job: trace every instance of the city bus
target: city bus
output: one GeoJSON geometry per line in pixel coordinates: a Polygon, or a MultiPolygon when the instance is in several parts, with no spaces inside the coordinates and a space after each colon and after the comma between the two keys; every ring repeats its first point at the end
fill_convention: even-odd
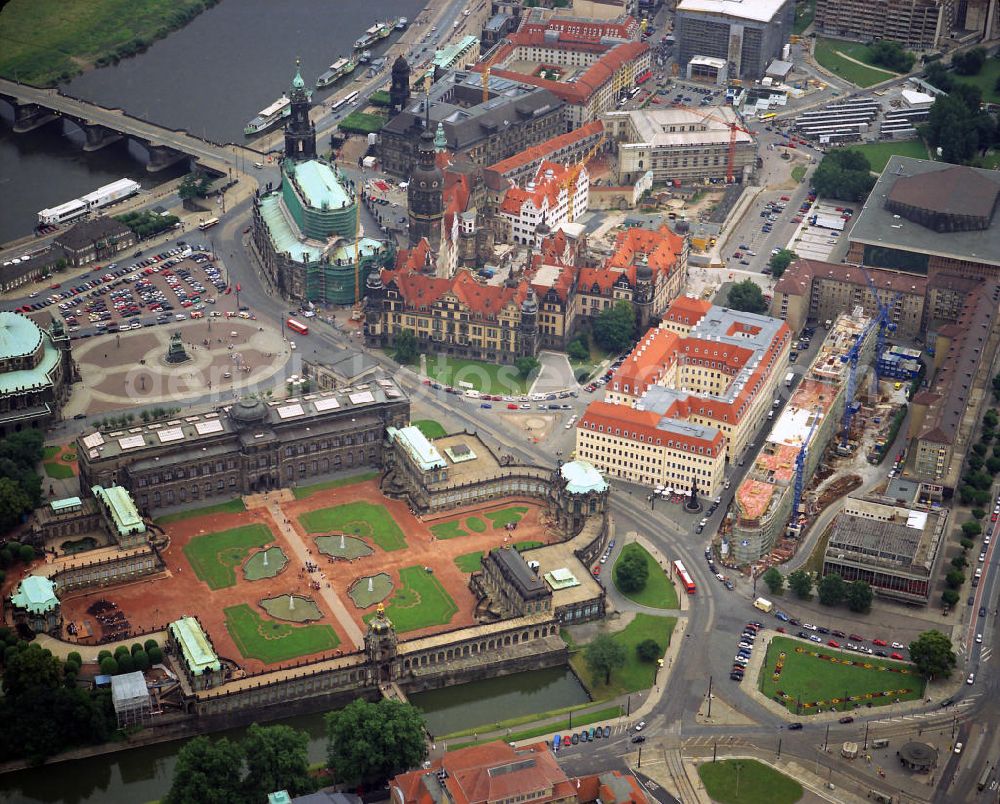
{"type": "Polygon", "coordinates": [[[353,91],[346,96],[336,101],[331,104],[331,110],[335,111],[344,107],[352,103],[358,99],[359,95],[359,91],[353,91]]]}
{"type": "Polygon", "coordinates": [[[212,217],[199,224],[198,228],[203,231],[213,227],[220,223],[220,219],[216,217],[212,217]]]}
{"type": "Polygon", "coordinates": [[[676,574],[684,587],[687,594],[696,594],[696,586],[683,564],[680,560],[674,560],[673,565],[676,574]]]}
{"type": "Polygon", "coordinates": [[[301,335],[308,335],[309,331],[308,326],[290,317],[286,322],[287,327],[291,330],[301,335]]]}
{"type": "Polygon", "coordinates": [[[993,770],[989,763],[987,764],[978,780],[977,787],[977,791],[982,791],[986,788],[993,770]]]}
{"type": "Polygon", "coordinates": [[[766,121],[774,119],[777,116],[776,113],[770,112],[772,113],[767,113],[761,116],[761,120],[766,121]]]}

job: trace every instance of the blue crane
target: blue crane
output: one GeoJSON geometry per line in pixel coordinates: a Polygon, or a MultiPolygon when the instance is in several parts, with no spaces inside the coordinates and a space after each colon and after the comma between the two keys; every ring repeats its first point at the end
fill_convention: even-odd
{"type": "Polygon", "coordinates": [[[854,399],[856,388],[856,375],[861,348],[870,334],[873,327],[880,325],[881,316],[871,319],[845,355],[841,355],[841,362],[850,364],[848,376],[842,427],[843,431],[842,448],[847,446],[848,442],[849,429],[852,418],[858,409],[854,399]]]}
{"type": "Polygon", "coordinates": [[[790,520],[790,525],[797,525],[798,510],[801,501],[804,484],[804,466],[808,448],[821,414],[821,408],[817,406],[813,413],[813,421],[806,437],[795,459],[795,470],[793,503],[790,520]]]}
{"type": "Polygon", "coordinates": [[[902,292],[897,292],[887,304],[882,302],[873,279],[865,267],[861,265],[859,267],[873,295],[879,326],[875,353],[873,379],[874,390],[877,394],[878,370],[879,361],[885,349],[886,332],[893,333],[897,327],[890,317],[890,310],[894,308],[902,296],[902,292]]]}

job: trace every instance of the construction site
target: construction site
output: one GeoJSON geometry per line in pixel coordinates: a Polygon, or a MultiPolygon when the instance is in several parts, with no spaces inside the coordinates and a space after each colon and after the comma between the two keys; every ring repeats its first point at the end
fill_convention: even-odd
{"type": "Polygon", "coordinates": [[[735,495],[733,505],[720,530],[720,553],[724,563],[734,568],[754,565],[754,572],[787,560],[794,554],[803,535],[823,509],[863,484],[866,464],[876,463],[894,438],[905,410],[905,394],[892,383],[878,381],[874,365],[878,342],[884,337],[881,316],[868,317],[858,308],[831,321],[828,334],[780,413],[735,495]]]}

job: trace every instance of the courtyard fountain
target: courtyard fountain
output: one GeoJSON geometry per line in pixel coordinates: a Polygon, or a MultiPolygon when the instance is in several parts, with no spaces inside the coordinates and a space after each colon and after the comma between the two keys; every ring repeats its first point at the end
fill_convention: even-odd
{"type": "Polygon", "coordinates": [[[311,598],[299,595],[289,594],[283,594],[279,596],[262,599],[259,604],[272,618],[293,622],[307,622],[323,619],[323,614],[316,602],[311,598]]]}
{"type": "Polygon", "coordinates": [[[355,605],[360,609],[367,608],[386,599],[393,592],[393,586],[391,578],[388,573],[382,572],[375,575],[358,578],[349,588],[348,593],[355,605]]]}
{"type": "Polygon", "coordinates": [[[273,546],[255,553],[245,562],[243,569],[244,577],[251,581],[255,581],[275,577],[283,571],[288,564],[288,560],[281,548],[273,546]]]}
{"type": "Polygon", "coordinates": [[[369,555],[374,552],[373,548],[363,540],[355,536],[347,536],[343,532],[339,536],[329,535],[316,537],[315,542],[318,550],[322,553],[336,559],[351,560],[369,555]]]}

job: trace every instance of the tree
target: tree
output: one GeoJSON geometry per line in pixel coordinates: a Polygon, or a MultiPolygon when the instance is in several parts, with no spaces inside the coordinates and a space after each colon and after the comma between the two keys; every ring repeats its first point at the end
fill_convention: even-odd
{"type": "Polygon", "coordinates": [[[244,787],[246,801],[266,801],[268,794],[280,790],[287,790],[293,797],[314,792],[316,785],[309,773],[308,746],[308,736],[305,732],[283,725],[263,727],[252,723],[242,743],[248,773],[244,787]]]}
{"type": "Polygon", "coordinates": [[[516,359],[514,363],[516,369],[519,375],[522,379],[526,379],[535,371],[540,368],[540,363],[536,357],[525,356],[516,359]]]}
{"type": "Polygon", "coordinates": [[[844,601],[847,590],[847,585],[839,574],[832,573],[823,577],[819,582],[817,586],[817,592],[818,598],[821,604],[829,606],[835,606],[840,604],[844,601]]]}
{"type": "Polygon", "coordinates": [[[427,754],[423,716],[414,706],[394,700],[383,699],[373,704],[363,700],[356,700],[341,710],[328,713],[325,718],[328,741],[328,764],[338,782],[349,785],[363,784],[367,786],[382,784],[390,777],[405,770],[420,766],[427,754]]]}
{"type": "Polygon", "coordinates": [[[644,662],[652,662],[661,657],[663,652],[657,642],[652,639],[645,639],[636,646],[636,651],[639,659],[644,662]]]}
{"type": "Polygon", "coordinates": [[[580,335],[568,343],[567,348],[567,354],[570,359],[580,362],[589,360],[590,356],[590,351],[584,335],[580,335]]]}
{"type": "Polygon", "coordinates": [[[649,570],[647,563],[638,551],[628,551],[618,559],[614,568],[614,581],[618,588],[626,594],[641,591],[645,586],[648,580],[649,570]]]}
{"type": "Polygon", "coordinates": [[[871,174],[871,166],[868,160],[862,153],[848,149],[833,149],[825,155],[813,176],[813,183],[818,194],[822,196],[853,201],[862,201],[867,197],[875,183],[875,178],[871,174]]]}
{"type": "Polygon", "coordinates": [[[99,661],[99,665],[102,675],[115,675],[119,673],[118,661],[112,656],[107,656],[99,661]]]}
{"type": "Polygon", "coordinates": [[[626,659],[625,649],[609,635],[601,634],[588,644],[584,651],[584,659],[591,673],[596,677],[604,676],[604,685],[610,684],[611,672],[625,665],[626,659]]]}
{"type": "Polygon", "coordinates": [[[145,650],[140,650],[132,654],[132,660],[135,670],[143,671],[143,672],[149,669],[150,665],[149,657],[145,650]]]}
{"type": "Polygon", "coordinates": [[[980,73],[986,61],[986,53],[984,49],[980,47],[976,47],[964,52],[956,52],[952,58],[952,66],[957,74],[965,76],[972,76],[980,73]]]}
{"type": "Polygon", "coordinates": [[[955,83],[953,79],[949,74],[947,67],[939,61],[935,61],[927,64],[924,70],[924,76],[927,81],[935,87],[947,93],[951,91],[955,83]]]}
{"type": "Polygon", "coordinates": [[[763,573],[762,578],[767,585],[772,594],[778,594],[783,590],[784,586],[785,580],[781,573],[775,567],[771,567],[763,573]]]}
{"type": "Polygon", "coordinates": [[[942,593],[941,598],[943,603],[948,606],[953,606],[958,603],[960,596],[958,592],[954,589],[946,588],[942,593]]]}
{"type": "Polygon", "coordinates": [[[796,595],[799,599],[810,599],[813,587],[813,578],[809,573],[800,569],[794,571],[789,574],[787,580],[789,587],[796,595]]]}
{"type": "Polygon", "coordinates": [[[769,264],[772,270],[772,276],[775,278],[780,278],[797,255],[792,251],[788,249],[782,249],[770,257],[769,264]]]}
{"type": "Polygon", "coordinates": [[[970,550],[975,545],[974,541],[968,538],[963,537],[960,541],[960,545],[962,546],[963,550],[970,550]]]}
{"type": "Polygon", "coordinates": [[[21,544],[18,549],[18,558],[22,563],[27,564],[35,560],[36,556],[35,548],[29,544],[21,544]]]}
{"type": "Polygon", "coordinates": [[[910,658],[924,676],[929,679],[940,678],[948,678],[957,661],[951,642],[947,636],[938,630],[930,630],[922,633],[909,645],[910,658]]]}
{"type": "Polygon", "coordinates": [[[871,586],[866,582],[862,580],[856,580],[847,585],[845,598],[849,609],[854,612],[863,613],[870,611],[874,596],[871,586]]]}
{"type": "Polygon", "coordinates": [[[965,576],[963,572],[956,569],[952,569],[946,574],[945,578],[947,586],[953,589],[960,589],[965,580],[965,576]]]}
{"type": "Polygon", "coordinates": [[[988,473],[995,476],[1000,470],[1000,457],[992,456],[988,458],[987,457],[985,466],[988,473]]]}
{"type": "Polygon", "coordinates": [[[960,554],[953,557],[950,562],[953,567],[958,570],[963,570],[967,565],[967,560],[963,554],[960,554]]]}
{"type": "Polygon", "coordinates": [[[754,313],[763,313],[767,311],[768,305],[761,289],[752,279],[746,279],[731,286],[728,291],[727,306],[735,310],[754,313]]]}
{"type": "Polygon", "coordinates": [[[964,534],[969,537],[974,537],[980,535],[982,532],[982,527],[978,521],[970,520],[962,524],[961,529],[964,534]]]}
{"type": "Polygon", "coordinates": [[[155,647],[149,648],[146,652],[151,666],[162,663],[163,659],[162,649],[156,645],[155,647]]]}
{"type": "Polygon", "coordinates": [[[179,752],[171,787],[165,799],[166,804],[241,804],[247,800],[244,795],[241,778],[244,758],[243,752],[238,744],[224,737],[214,741],[204,736],[198,736],[188,741],[179,752]]]}
{"type": "Polygon", "coordinates": [[[603,311],[595,320],[593,331],[595,339],[600,346],[609,352],[618,353],[624,350],[631,344],[634,337],[636,326],[635,312],[631,304],[624,300],[620,300],[613,306],[603,311]]]}
{"type": "Polygon", "coordinates": [[[911,69],[916,58],[912,52],[906,51],[900,43],[892,40],[879,40],[869,45],[872,63],[896,72],[905,73],[911,69]]]}
{"type": "Polygon", "coordinates": [[[9,477],[1,477],[0,482],[0,531],[9,531],[19,522],[23,514],[32,509],[31,501],[19,483],[9,477]]]}
{"type": "Polygon", "coordinates": [[[404,329],[395,334],[393,342],[395,360],[401,364],[407,364],[415,361],[419,353],[419,349],[417,339],[412,330],[404,329]]]}
{"type": "Polygon", "coordinates": [[[61,684],[61,661],[46,649],[42,649],[38,643],[32,643],[15,654],[10,662],[5,665],[2,687],[6,696],[16,698],[29,690],[39,688],[54,689],[61,684]]]}
{"type": "Polygon", "coordinates": [[[932,147],[941,149],[941,157],[944,161],[958,164],[970,161],[977,153],[992,144],[996,135],[996,126],[990,114],[981,110],[982,95],[980,88],[967,84],[955,84],[948,95],[939,96],[931,108],[926,122],[920,128],[922,134],[932,147]]]}
{"type": "Polygon", "coordinates": [[[980,520],[984,518],[987,513],[985,509],[981,508],[972,508],[971,514],[975,519],[980,520]]]}

